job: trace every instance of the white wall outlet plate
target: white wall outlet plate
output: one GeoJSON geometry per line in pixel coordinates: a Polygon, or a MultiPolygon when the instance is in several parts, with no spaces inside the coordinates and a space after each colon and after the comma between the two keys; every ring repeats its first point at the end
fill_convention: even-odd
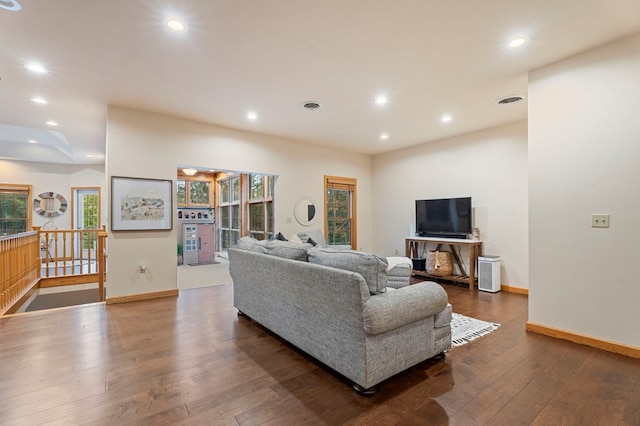
{"type": "Polygon", "coordinates": [[[592,227],[604,228],[608,228],[609,226],[609,214],[592,214],[592,227]]]}

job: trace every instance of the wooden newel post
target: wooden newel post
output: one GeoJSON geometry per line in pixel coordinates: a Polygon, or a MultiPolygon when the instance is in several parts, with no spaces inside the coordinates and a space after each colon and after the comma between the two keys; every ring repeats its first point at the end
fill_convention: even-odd
{"type": "Polygon", "coordinates": [[[99,289],[100,301],[105,301],[104,287],[106,272],[106,260],[107,256],[106,251],[106,239],[108,235],[106,231],[103,226],[103,230],[97,233],[98,245],[98,253],[97,257],[98,263],[98,277],[99,289]]]}

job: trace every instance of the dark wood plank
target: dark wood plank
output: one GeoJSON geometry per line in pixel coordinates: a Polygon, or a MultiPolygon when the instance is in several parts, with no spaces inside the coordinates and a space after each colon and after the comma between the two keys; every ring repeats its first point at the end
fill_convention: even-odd
{"type": "Polygon", "coordinates": [[[98,304],[24,314],[0,319],[0,424],[92,424],[281,425],[296,424],[339,425],[388,425],[603,424],[640,425],[640,361],[524,331],[527,318],[527,297],[519,294],[471,292],[465,286],[445,284],[455,312],[501,324],[498,330],[473,342],[449,351],[444,361],[426,361],[386,381],[375,396],[367,398],[355,394],[349,382],[246,317],[239,317],[232,305],[232,286],[228,285],[182,291],[178,297],[110,305],[98,304]]]}

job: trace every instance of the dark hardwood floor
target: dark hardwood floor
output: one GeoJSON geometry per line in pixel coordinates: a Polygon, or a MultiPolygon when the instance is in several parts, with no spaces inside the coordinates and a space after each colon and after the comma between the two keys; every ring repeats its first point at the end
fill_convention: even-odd
{"type": "Polygon", "coordinates": [[[232,286],[226,285],[181,291],[179,297],[111,305],[97,304],[24,314],[0,319],[0,425],[58,424],[63,425],[165,424],[240,425],[483,425],[574,425],[640,425],[640,361],[559,340],[526,332],[527,298],[519,294],[470,292],[461,286],[445,285],[455,312],[502,324],[496,332],[448,352],[445,361],[427,361],[385,382],[374,397],[357,396],[347,381],[321,366],[247,318],[237,316],[232,304],[232,286]]]}

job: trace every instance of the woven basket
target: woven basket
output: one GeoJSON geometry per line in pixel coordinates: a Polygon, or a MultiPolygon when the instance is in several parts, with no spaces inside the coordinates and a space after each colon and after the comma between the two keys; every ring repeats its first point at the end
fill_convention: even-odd
{"type": "Polygon", "coordinates": [[[426,264],[426,268],[427,272],[431,275],[438,276],[448,276],[452,275],[453,271],[452,257],[450,252],[436,251],[427,252],[426,264]]]}

